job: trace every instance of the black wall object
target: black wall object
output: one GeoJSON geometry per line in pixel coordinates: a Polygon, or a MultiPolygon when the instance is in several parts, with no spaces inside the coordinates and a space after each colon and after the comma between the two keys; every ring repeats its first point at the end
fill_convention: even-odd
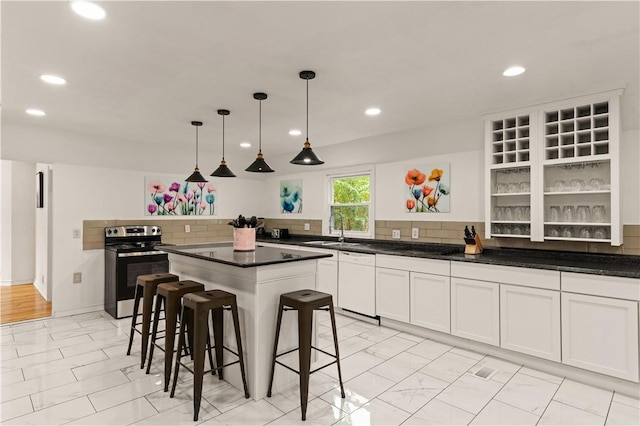
{"type": "Polygon", "coordinates": [[[43,208],[44,206],[44,175],[41,171],[37,173],[36,184],[36,208],[43,208]]]}

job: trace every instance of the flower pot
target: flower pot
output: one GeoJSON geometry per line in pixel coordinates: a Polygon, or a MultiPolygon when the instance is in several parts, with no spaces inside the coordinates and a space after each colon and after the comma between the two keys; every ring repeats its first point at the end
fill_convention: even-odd
{"type": "Polygon", "coordinates": [[[234,251],[251,251],[255,250],[255,243],[256,239],[255,228],[233,228],[233,247],[234,251]]]}

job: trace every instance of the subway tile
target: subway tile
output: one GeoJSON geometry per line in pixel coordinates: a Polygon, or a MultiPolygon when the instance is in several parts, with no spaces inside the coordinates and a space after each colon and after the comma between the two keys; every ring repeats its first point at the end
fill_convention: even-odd
{"type": "Polygon", "coordinates": [[[630,236],[635,237],[640,237],[640,225],[624,225],[623,228],[623,233],[624,237],[630,236]]]}

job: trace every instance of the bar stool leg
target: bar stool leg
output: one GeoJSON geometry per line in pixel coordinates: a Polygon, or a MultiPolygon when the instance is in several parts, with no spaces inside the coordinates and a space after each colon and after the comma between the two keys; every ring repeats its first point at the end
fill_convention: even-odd
{"type": "MultiPolygon", "coordinates": [[[[182,355],[182,351],[179,349],[177,352],[176,361],[174,371],[174,378],[170,395],[171,398],[173,398],[175,394],[180,365],[182,355]]],[[[178,348],[182,348],[185,344],[185,332],[186,334],[185,327],[181,326],[179,335],[178,344],[178,348]]],[[[188,309],[183,306],[181,310],[181,318],[185,318],[185,310],[188,309]]],[[[167,386],[167,382],[165,382],[165,386],[167,386]]]]}
{"type": "Polygon", "coordinates": [[[271,374],[269,388],[267,394],[268,398],[272,396],[272,388],[274,377],[275,367],[279,337],[282,318],[284,308],[283,303],[281,298],[280,300],[278,310],[278,315],[277,319],[275,339],[273,352],[271,374]]]}
{"type": "Polygon", "coordinates": [[[299,347],[299,369],[300,393],[302,416],[302,421],[306,420],[306,415],[308,399],[308,393],[310,369],[312,334],[312,326],[313,310],[305,307],[300,307],[298,310],[299,347]]]}
{"type": "Polygon", "coordinates": [[[140,369],[144,368],[145,361],[146,361],[149,337],[149,333],[151,320],[151,312],[153,304],[153,294],[149,294],[151,290],[145,287],[142,298],[143,302],[143,312],[142,331],[141,360],[141,364],[140,369]]]}
{"type": "Polygon", "coordinates": [[[333,336],[335,352],[338,374],[341,391],[341,397],[345,399],[345,394],[342,379],[341,373],[340,358],[338,346],[337,328],[336,325],[333,303],[332,302],[329,306],[332,325],[333,336]]]}
{"type": "Polygon", "coordinates": [[[131,351],[135,329],[138,313],[140,301],[141,296],[139,292],[141,291],[140,286],[136,286],[134,300],[134,304],[132,318],[128,347],[126,355],[130,355],[131,351]]]}
{"type": "MultiPolygon", "coordinates": [[[[224,365],[223,360],[223,341],[224,343],[223,334],[223,308],[215,308],[211,310],[211,317],[213,326],[214,338],[215,351],[216,365],[220,367],[224,365]]],[[[221,381],[223,378],[223,368],[218,368],[218,376],[221,381]]]]}
{"type": "Polygon", "coordinates": [[[240,331],[239,317],[238,313],[237,304],[231,306],[232,315],[233,317],[234,327],[237,343],[237,347],[240,366],[244,389],[245,395],[245,399],[250,397],[247,384],[245,372],[245,368],[244,364],[242,343],[240,331]]]}
{"type": "MultiPolygon", "coordinates": [[[[169,301],[165,300],[165,341],[164,364],[164,392],[167,392],[169,384],[174,350],[176,327],[177,318],[178,314],[175,301],[169,301]]],[[[177,350],[180,351],[181,345],[180,343],[177,350]]],[[[184,326],[181,322],[181,328],[184,326]]]]}
{"type": "Polygon", "coordinates": [[[204,355],[206,344],[206,335],[208,332],[208,313],[206,310],[196,309],[194,313],[194,341],[193,345],[194,373],[194,421],[197,421],[201,402],[204,365],[204,355]]]}
{"type": "Polygon", "coordinates": [[[149,350],[149,355],[147,363],[146,375],[147,373],[149,375],[155,347],[155,343],[157,339],[157,332],[161,309],[163,297],[157,294],[156,301],[154,311],[154,315],[152,331],[151,338],[151,344],[149,350]]]}

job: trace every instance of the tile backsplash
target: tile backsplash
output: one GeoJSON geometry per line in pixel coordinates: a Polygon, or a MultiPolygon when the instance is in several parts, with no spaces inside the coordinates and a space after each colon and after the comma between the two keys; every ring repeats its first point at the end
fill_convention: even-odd
{"type": "MultiPolygon", "coordinates": [[[[615,247],[605,243],[572,242],[562,241],[532,242],[527,240],[511,238],[496,238],[484,240],[484,222],[409,221],[387,221],[377,220],[375,224],[375,239],[391,239],[393,229],[400,229],[401,241],[425,242],[453,244],[461,244],[464,225],[474,225],[485,247],[501,247],[586,252],[610,253],[640,255],[640,225],[624,225],[623,232],[624,246],[615,247]],[[419,228],[419,239],[411,239],[411,228],[419,228]]],[[[83,250],[102,249],[104,245],[104,228],[109,226],[132,225],[161,225],[163,233],[163,242],[173,244],[203,243],[213,241],[230,241],[232,237],[232,227],[227,224],[230,219],[198,219],[156,220],[88,220],[83,222],[83,250]],[[190,233],[185,233],[185,225],[190,225],[190,233]]],[[[297,219],[267,218],[264,225],[267,230],[275,228],[288,228],[291,234],[315,236],[322,235],[322,221],[317,219],[297,219]],[[309,231],[304,230],[305,224],[309,224],[309,231]]]]}

